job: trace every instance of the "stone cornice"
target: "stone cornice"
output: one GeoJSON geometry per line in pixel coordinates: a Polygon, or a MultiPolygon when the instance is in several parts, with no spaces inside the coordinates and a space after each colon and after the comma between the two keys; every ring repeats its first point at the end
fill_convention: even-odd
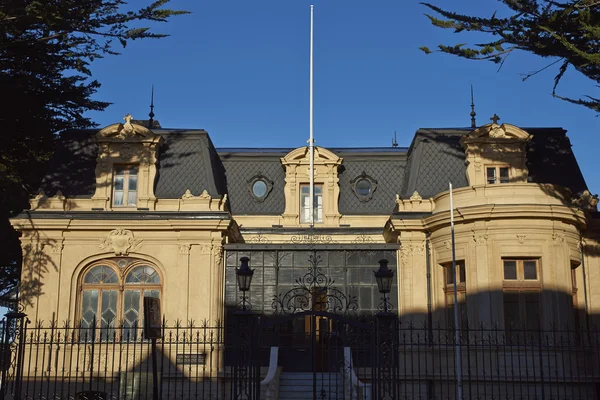
{"type": "MultiPolygon", "coordinates": [[[[559,221],[578,226],[580,228],[585,228],[587,224],[586,218],[583,211],[562,205],[544,205],[522,204],[488,204],[468,207],[457,207],[454,212],[455,223],[459,224],[483,220],[504,219],[543,219],[555,221],[559,221]]],[[[450,217],[449,212],[439,212],[423,220],[425,230],[434,231],[450,224],[450,217]]]]}
{"type": "Polygon", "coordinates": [[[212,213],[172,212],[166,213],[144,212],[25,212],[10,220],[13,227],[18,231],[31,230],[59,230],[63,229],[76,230],[97,230],[104,229],[109,225],[111,229],[120,227],[131,229],[133,222],[136,230],[176,230],[180,229],[191,230],[226,230],[232,221],[228,213],[212,213]]]}

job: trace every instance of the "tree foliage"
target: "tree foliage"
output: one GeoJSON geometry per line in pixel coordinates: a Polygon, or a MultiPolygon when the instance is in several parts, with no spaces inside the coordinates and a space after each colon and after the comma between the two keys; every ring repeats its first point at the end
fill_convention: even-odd
{"type": "MultiPolygon", "coordinates": [[[[587,95],[576,99],[557,95],[556,89],[570,66],[596,83],[600,82],[600,1],[596,0],[498,0],[509,8],[511,16],[503,18],[497,17],[495,12],[488,18],[460,14],[446,10],[428,3],[421,3],[437,14],[437,16],[426,14],[433,25],[440,28],[451,29],[456,33],[465,31],[482,33],[491,35],[490,41],[469,46],[465,44],[439,45],[438,50],[442,52],[473,60],[488,60],[501,65],[514,50],[523,50],[551,60],[549,64],[537,71],[525,75],[524,80],[550,67],[557,67],[553,85],[553,95],[566,101],[600,111],[600,98],[587,95]]],[[[426,54],[432,53],[428,47],[421,47],[426,54]]]]}
{"type": "Polygon", "coordinates": [[[0,92],[4,98],[0,110],[0,128],[2,133],[0,149],[0,268],[0,298],[17,285],[20,272],[21,249],[16,235],[7,219],[27,207],[27,199],[38,188],[44,169],[44,163],[51,157],[56,133],[66,129],[88,128],[95,125],[84,113],[102,110],[110,104],[92,99],[100,85],[92,76],[91,65],[94,60],[109,55],[115,55],[133,39],[160,38],[166,36],[139,25],[167,21],[170,17],[186,13],[164,8],[168,0],[158,0],[140,9],[133,9],[123,0],[4,0],[0,6],[0,92]]]}

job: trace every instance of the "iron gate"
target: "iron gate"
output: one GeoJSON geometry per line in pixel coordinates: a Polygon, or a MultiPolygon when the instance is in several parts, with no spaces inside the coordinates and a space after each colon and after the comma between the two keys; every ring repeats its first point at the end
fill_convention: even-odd
{"type": "Polygon", "coordinates": [[[237,367],[234,372],[234,394],[246,398],[260,398],[260,365],[273,347],[278,349],[277,366],[281,367],[282,373],[279,378],[279,397],[284,398],[287,393],[296,398],[329,399],[372,399],[397,398],[398,371],[397,320],[396,315],[385,309],[374,316],[359,318],[357,298],[341,291],[334,286],[335,281],[324,275],[320,267],[321,257],[315,250],[309,256],[310,263],[307,272],[297,279],[293,288],[274,297],[272,304],[274,315],[253,317],[250,313],[237,313],[237,367]]]}

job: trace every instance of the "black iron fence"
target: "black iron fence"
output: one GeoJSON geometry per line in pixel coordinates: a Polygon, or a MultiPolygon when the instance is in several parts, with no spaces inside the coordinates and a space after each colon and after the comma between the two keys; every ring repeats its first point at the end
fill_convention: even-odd
{"type": "Polygon", "coordinates": [[[224,351],[224,327],[220,324],[199,323],[164,325],[162,332],[162,339],[157,341],[156,352],[157,374],[153,377],[151,341],[143,339],[142,329],[122,326],[99,326],[93,329],[66,325],[34,325],[24,320],[15,319],[3,322],[1,327],[6,351],[2,353],[2,399],[87,399],[91,400],[128,399],[152,399],[154,379],[158,382],[159,398],[196,399],[221,399],[228,398],[227,372],[222,363],[224,351]]]}
{"type": "MultiPolygon", "coordinates": [[[[157,341],[157,375],[152,374],[151,342],[143,339],[140,329],[123,327],[98,327],[94,329],[54,324],[33,324],[18,316],[1,322],[0,380],[1,399],[61,399],[130,400],[152,399],[155,379],[160,399],[232,399],[245,390],[239,379],[256,379],[249,398],[279,398],[275,387],[297,371],[287,371],[290,360],[277,359],[278,368],[267,392],[261,384],[268,372],[270,357],[255,357],[260,342],[252,337],[256,332],[244,332],[243,348],[237,345],[239,334],[235,325],[230,328],[221,324],[163,324],[162,338],[157,341]],[[254,372],[245,376],[244,363],[254,372]]],[[[379,329],[373,318],[373,335],[367,336],[368,329],[361,330],[360,345],[354,346],[357,341],[332,327],[321,331],[318,348],[322,357],[328,351],[327,344],[333,342],[322,335],[336,335],[336,350],[346,362],[339,370],[328,370],[328,379],[335,380],[334,374],[339,373],[343,388],[333,393],[324,393],[324,398],[353,399],[379,399],[380,395],[395,399],[600,399],[600,333],[597,329],[581,330],[560,329],[508,330],[484,326],[460,330],[457,341],[454,329],[419,327],[399,321],[385,323],[390,329],[379,329]],[[385,393],[374,388],[385,386],[385,393]]],[[[283,343],[279,346],[293,346],[293,342],[283,343]]],[[[295,353],[281,350],[279,355],[295,353]]],[[[332,346],[329,358],[334,358],[332,346]]]]}

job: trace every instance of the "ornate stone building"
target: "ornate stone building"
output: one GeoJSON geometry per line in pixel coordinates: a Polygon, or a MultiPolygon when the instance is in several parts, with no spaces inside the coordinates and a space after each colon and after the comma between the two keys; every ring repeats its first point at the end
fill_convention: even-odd
{"type": "Polygon", "coordinates": [[[249,297],[255,313],[273,313],[273,297],[293,288],[296,281],[304,275],[311,251],[319,253],[321,270],[344,293],[356,299],[359,313],[376,313],[381,299],[372,273],[380,258],[387,258],[395,274],[391,303],[402,317],[427,324],[451,322],[454,287],[449,267],[452,262],[448,182],[453,182],[456,231],[457,287],[461,322],[533,327],[553,324],[588,325],[600,310],[600,269],[597,197],[589,194],[564,130],[557,128],[521,128],[507,124],[489,124],[476,129],[418,129],[409,148],[315,148],[315,195],[314,226],[310,226],[309,189],[309,157],[307,148],[217,149],[205,130],[164,129],[156,125],[151,129],[127,116],[125,124],[115,124],[98,131],[63,132],[43,186],[24,211],[10,222],[21,234],[24,261],[20,299],[30,319],[91,323],[135,325],[141,322],[143,296],[160,297],[166,320],[220,320],[239,300],[234,270],[242,256],[248,256],[255,273],[249,297]]]}

